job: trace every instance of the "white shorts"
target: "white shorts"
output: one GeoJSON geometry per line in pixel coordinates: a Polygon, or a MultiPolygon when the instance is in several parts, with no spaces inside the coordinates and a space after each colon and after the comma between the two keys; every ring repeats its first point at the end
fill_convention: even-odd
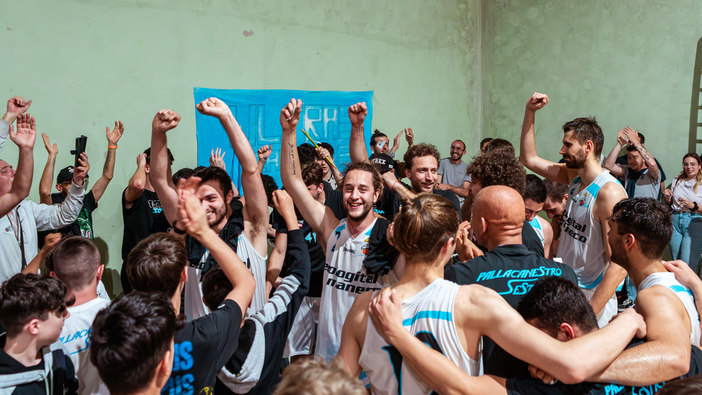
{"type": "Polygon", "coordinates": [[[314,345],[316,338],[316,327],[318,322],[320,303],[321,297],[305,297],[299,309],[286,342],[283,358],[288,358],[292,356],[305,355],[310,355],[314,354],[314,345]]]}
{"type": "MultiPolygon", "coordinates": [[[[598,324],[599,328],[602,328],[607,325],[610,321],[618,312],[618,304],[616,295],[616,291],[607,303],[597,316],[598,324]]],[[[581,288],[588,301],[592,298],[596,289],[585,289],[581,288]]]]}

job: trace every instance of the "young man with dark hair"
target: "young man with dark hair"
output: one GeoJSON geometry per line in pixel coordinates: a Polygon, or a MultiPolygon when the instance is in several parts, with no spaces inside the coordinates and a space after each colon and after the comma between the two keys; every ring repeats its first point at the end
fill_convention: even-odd
{"type": "MultiPolygon", "coordinates": [[[[103,169],[102,175],[94,184],[90,191],[84,196],[83,205],[77,220],[69,226],[56,230],[60,233],[68,235],[78,235],[92,239],[94,238],[94,229],[92,221],[92,213],[98,206],[99,201],[113,177],[117,145],[124,131],[124,127],[121,122],[116,122],[113,131],[107,128],[106,133],[108,148],[103,169]]],[[[57,177],[55,186],[59,193],[51,193],[51,188],[56,158],[58,151],[56,144],[52,146],[47,135],[42,134],[45,147],[49,155],[39,185],[40,202],[49,205],[62,203],[68,195],[74,170],[74,166],[67,166],[60,171],[57,177]]],[[[42,231],[39,236],[43,240],[42,231]]]]}
{"type": "Polygon", "coordinates": [[[494,138],[488,137],[487,137],[480,141],[480,148],[481,154],[486,152],[486,149],[488,145],[493,139],[494,138]]]}
{"type": "Polygon", "coordinates": [[[526,219],[538,236],[541,241],[544,248],[544,256],[550,260],[553,256],[553,251],[551,250],[553,239],[553,231],[549,222],[537,215],[543,209],[547,194],[546,188],[542,180],[536,175],[530,174],[526,176],[525,190],[522,196],[524,200],[526,219]]]}
{"type": "MultiPolygon", "coordinates": [[[[258,167],[256,157],[250,144],[228,106],[222,101],[216,98],[208,98],[197,105],[197,110],[204,115],[216,117],[221,123],[229,138],[235,154],[241,165],[242,191],[245,201],[242,212],[234,211],[230,204],[234,197],[230,178],[224,169],[216,167],[209,167],[196,172],[197,177],[204,177],[197,192],[197,196],[206,212],[209,225],[246,264],[253,275],[256,283],[256,290],[248,313],[252,313],[262,308],[267,299],[266,288],[266,264],[268,248],[267,235],[269,215],[266,194],[258,167]]],[[[175,111],[161,110],[156,115],[152,123],[153,179],[154,186],[161,199],[165,214],[172,226],[175,233],[185,236],[182,228],[177,224],[178,198],[175,186],[168,176],[167,155],[167,132],[179,125],[180,117],[175,111]]],[[[202,301],[202,293],[200,285],[202,275],[220,262],[215,259],[199,240],[189,237],[185,237],[189,264],[188,271],[189,277],[185,291],[185,313],[189,320],[204,316],[210,311],[202,301]]]]}
{"type": "Polygon", "coordinates": [[[343,177],[337,166],[330,166],[325,159],[328,157],[333,163],[334,157],[334,150],[331,144],[322,141],[316,149],[316,153],[315,162],[319,164],[323,171],[323,181],[329,184],[332,190],[337,190],[343,177]]]}
{"type": "Polygon", "coordinates": [[[46,275],[26,274],[20,273],[3,282],[0,288],[0,322],[7,332],[0,335],[0,392],[4,394],[76,394],[78,383],[71,360],[63,351],[59,342],[59,337],[68,314],[67,307],[73,303],[72,299],[67,300],[66,286],[57,279],[46,275]]]}
{"type": "MultiPolygon", "coordinates": [[[[189,235],[201,243],[217,261],[233,287],[217,311],[189,322],[175,334],[174,356],[177,360],[164,391],[191,391],[195,394],[212,392],[217,372],[221,369],[237,348],[243,313],[249,305],[254,292],[255,284],[252,274],[230,246],[221,239],[209,223],[210,216],[206,215],[197,195],[200,190],[200,180],[193,176],[186,182],[181,180],[177,196],[179,196],[176,221],[189,235]]],[[[127,271],[130,282],[136,291],[153,292],[163,292],[170,297],[175,313],[180,311],[182,291],[188,279],[188,255],[182,239],[178,236],[164,233],[156,233],[141,241],[130,253],[127,262],[127,271]]]]}
{"type": "Polygon", "coordinates": [[[543,182],[547,192],[546,200],[544,201],[543,210],[550,220],[550,226],[552,230],[553,238],[551,246],[551,255],[556,257],[558,249],[560,236],[561,232],[562,218],[565,211],[565,207],[568,200],[568,193],[569,185],[554,182],[548,179],[544,179],[543,182]]]}
{"type": "MultiPolygon", "coordinates": [[[[382,283],[394,281],[389,271],[395,267],[397,251],[388,245],[385,236],[390,221],[374,217],[373,205],[377,200],[382,188],[380,176],[374,166],[367,162],[355,162],[348,165],[342,185],[343,203],[347,216],[339,221],[332,210],[313,198],[303,180],[297,150],[294,144],[302,105],[302,101],[293,99],[281,111],[280,121],[282,128],[281,176],[283,185],[292,198],[304,219],[312,228],[321,242],[326,244],[326,257],[319,313],[319,323],[315,345],[315,355],[330,360],[338,351],[343,323],[356,297],[366,290],[380,289],[382,283]]],[[[352,127],[352,136],[358,132],[353,130],[363,124],[367,111],[363,102],[350,107],[348,112],[352,127]]]]}
{"type": "MultiPolygon", "coordinates": [[[[91,340],[90,360],[97,368],[99,378],[103,380],[112,395],[132,394],[159,395],[162,389],[169,381],[174,364],[175,355],[178,355],[176,371],[182,363],[189,363],[174,348],[174,338],[176,331],[182,327],[182,322],[178,321],[170,301],[166,295],[162,293],[131,292],[131,294],[118,298],[106,308],[100,311],[95,318],[91,340]]],[[[189,381],[185,381],[178,392],[191,390],[189,381]]]]}
{"type": "Polygon", "coordinates": [[[67,286],[67,299],[74,298],[75,302],[68,310],[69,315],[66,319],[61,333],[60,340],[68,351],[80,384],[79,393],[109,394],[104,385],[100,380],[95,366],[87,360],[91,344],[90,338],[95,317],[98,312],[111,302],[98,296],[98,288],[104,269],[99,252],[95,244],[90,239],[80,236],[68,236],[60,241],[55,247],[50,256],[47,266],[51,275],[62,281],[67,286]]]}
{"type": "Polygon", "coordinates": [[[462,161],[462,157],[466,152],[465,142],[456,139],[451,145],[450,150],[450,156],[439,161],[439,168],[437,174],[436,188],[442,190],[449,190],[455,194],[459,200],[459,204],[462,204],[469,192],[470,180],[467,172],[468,164],[462,161]]]}
{"type": "Polygon", "coordinates": [[[629,197],[650,197],[655,199],[659,199],[661,195],[662,174],[659,170],[658,166],[652,155],[646,150],[641,141],[638,132],[627,126],[626,128],[620,130],[617,135],[617,142],[608,157],[604,165],[613,175],[624,178],[623,184],[629,197]],[[626,145],[628,165],[621,165],[616,163],[618,153],[619,153],[624,145],[626,145]]]}
{"type": "MultiPolygon", "coordinates": [[[[121,255],[123,262],[120,273],[121,283],[124,294],[129,293],[132,289],[126,273],[126,260],[133,247],[150,234],[167,230],[159,219],[163,211],[159,197],[152,183],[151,162],[151,149],[150,147],[137,156],[137,169],[129,181],[122,195],[122,214],[124,226],[121,255]]],[[[167,154],[169,166],[173,164],[174,159],[169,149],[167,154]]]]}
{"type": "MultiPolygon", "coordinates": [[[[285,260],[290,267],[290,275],[284,278],[263,309],[246,318],[239,336],[239,347],[219,374],[215,390],[216,394],[236,393],[241,394],[270,394],[279,380],[280,363],[286,343],[283,339],[288,337],[301,305],[305,304],[305,297],[310,285],[310,258],[302,230],[296,229],[297,223],[296,211],[291,198],[285,191],[275,191],[273,197],[275,207],[291,230],[286,236],[287,244],[285,260]]],[[[203,296],[209,308],[214,312],[221,303],[227,293],[233,288],[221,269],[217,268],[208,272],[203,278],[203,296]]]]}
{"type": "Polygon", "coordinates": [[[616,179],[600,166],[600,157],[605,136],[594,118],[578,118],[565,124],[563,128],[563,146],[560,151],[564,158],[565,164],[551,162],[538,156],[536,148],[534,129],[535,112],[544,107],[549,101],[547,95],[536,93],[527,101],[521,135],[520,160],[528,169],[552,181],[570,185],[562,229],[562,235],[556,257],[573,268],[578,275],[579,285],[590,301],[597,315],[600,326],[605,326],[617,312],[617,300],[615,292],[626,276],[626,271],[611,258],[611,249],[607,240],[609,225],[607,219],[611,214],[615,204],[626,197],[626,193],[616,179]]]}

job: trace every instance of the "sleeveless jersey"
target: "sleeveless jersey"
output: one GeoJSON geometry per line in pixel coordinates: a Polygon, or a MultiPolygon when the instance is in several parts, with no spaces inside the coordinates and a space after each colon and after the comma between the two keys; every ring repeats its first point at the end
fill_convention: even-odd
{"type": "Polygon", "coordinates": [[[559,247],[557,257],[562,259],[562,262],[572,267],[577,275],[580,288],[589,289],[595,289],[600,282],[606,269],[604,260],[605,246],[606,241],[603,236],[601,224],[595,220],[593,213],[594,205],[598,194],[602,186],[610,182],[615,182],[621,187],[618,181],[610,174],[608,170],[604,170],[601,174],[596,177],[592,183],[578,192],[582,182],[580,176],[574,179],[569,188],[569,194],[564,213],[559,247]]]}
{"type": "Polygon", "coordinates": [[[529,223],[529,225],[533,228],[542,244],[542,246],[545,246],[545,239],[543,229],[539,220],[539,216],[535,216],[529,223]]]}
{"type": "MultiPolygon", "coordinates": [[[[473,376],[479,376],[481,363],[471,358],[462,347],[453,321],[454,301],[459,288],[458,284],[442,279],[438,279],[418,293],[402,301],[403,324],[412,334],[433,349],[440,352],[466,373],[473,376]]],[[[371,390],[374,395],[393,395],[397,394],[412,395],[429,394],[434,393],[419,377],[408,364],[404,364],[402,356],[395,348],[387,343],[378,333],[370,319],[368,319],[364,344],[358,362],[369,378],[371,390]]]]}
{"type": "Polygon", "coordinates": [[[317,334],[315,355],[324,358],[328,361],[335,357],[339,349],[343,324],[350,309],[357,296],[364,292],[380,290],[385,282],[395,275],[383,276],[368,274],[363,264],[368,250],[370,235],[376,220],[356,237],[352,236],[346,224],[346,219],[342,219],[327,241],[326,262],[324,268],[323,285],[319,310],[319,321],[317,334]]]}
{"type": "Polygon", "coordinates": [[[694,300],[692,293],[689,289],[681,284],[675,277],[674,273],[664,272],[658,272],[650,275],[642,281],[638,288],[638,292],[656,285],[661,285],[671,290],[682,302],[688,314],[690,320],[691,330],[690,340],[692,345],[700,347],[700,338],[702,334],[700,327],[700,318],[694,300]]]}

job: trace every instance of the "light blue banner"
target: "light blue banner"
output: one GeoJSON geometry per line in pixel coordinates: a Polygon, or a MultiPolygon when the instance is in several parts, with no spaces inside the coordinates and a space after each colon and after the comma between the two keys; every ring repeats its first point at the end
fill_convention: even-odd
{"type": "MultiPolygon", "coordinates": [[[[349,151],[349,142],[351,126],[348,115],[348,107],[359,102],[365,102],[369,112],[364,123],[366,142],[368,147],[372,130],[372,91],[353,92],[335,91],[263,90],[234,90],[199,88],[195,87],[194,92],[195,105],[210,97],[217,97],[228,105],[248,139],[255,153],[260,146],[271,145],[272,153],[265,164],[264,173],[273,177],[280,188],[282,185],[280,177],[280,155],[282,130],[279,122],[280,110],[293,98],[303,100],[303,106],[297,135],[298,145],[309,141],[299,129],[304,129],[316,143],[327,142],[334,148],[334,161],[342,172],[344,164],[350,162],[349,151]]],[[[241,184],[240,180],[241,168],[232,148],[227,135],[217,118],[205,116],[196,111],[197,145],[197,161],[199,166],[209,166],[209,160],[212,149],[220,148],[227,153],[224,157],[227,171],[241,192],[241,184]]]]}

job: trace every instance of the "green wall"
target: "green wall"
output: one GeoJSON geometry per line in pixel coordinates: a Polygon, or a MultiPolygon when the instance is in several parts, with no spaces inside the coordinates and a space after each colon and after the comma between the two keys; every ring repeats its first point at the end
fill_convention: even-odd
{"type": "MultiPolygon", "coordinates": [[[[103,281],[114,296],[121,291],[117,275],[121,262],[122,219],[120,205],[121,193],[135,169],[135,156],[150,144],[150,122],[160,108],[176,109],[183,117],[180,127],[169,133],[176,168],[195,165],[195,127],[192,88],[343,90],[374,90],[374,126],[391,135],[406,127],[413,127],[417,141],[433,142],[446,156],[452,139],[462,137],[471,149],[479,138],[480,68],[480,3],[476,1],[445,1],[405,0],[334,2],[308,0],[292,1],[154,0],[125,1],[95,0],[25,0],[0,2],[0,46],[3,50],[1,100],[17,95],[35,100],[30,111],[37,119],[38,133],[46,132],[59,147],[58,169],[71,163],[70,150],[77,135],[87,134],[92,183],[99,177],[106,152],[104,128],[119,119],[125,123],[125,134],[119,145],[115,176],[94,216],[95,230],[108,270],[103,281]]],[[[35,147],[35,180],[30,198],[38,202],[38,183],[47,155],[39,138],[35,147]]],[[[0,156],[16,164],[17,150],[10,142],[0,156]]]]}
{"type": "Polygon", "coordinates": [[[553,160],[559,159],[563,124],[576,117],[592,115],[596,116],[606,136],[603,152],[606,156],[613,148],[618,130],[628,125],[645,133],[647,149],[661,162],[670,182],[681,169],[682,156],[687,153],[692,79],[697,42],[702,35],[702,9],[700,1],[684,0],[669,1],[659,0],[513,1],[483,1],[483,67],[487,69],[482,80],[485,98],[482,115],[485,135],[498,135],[518,142],[526,100],[536,91],[548,94],[551,102],[537,113],[536,124],[537,147],[540,155],[553,160]]]}

